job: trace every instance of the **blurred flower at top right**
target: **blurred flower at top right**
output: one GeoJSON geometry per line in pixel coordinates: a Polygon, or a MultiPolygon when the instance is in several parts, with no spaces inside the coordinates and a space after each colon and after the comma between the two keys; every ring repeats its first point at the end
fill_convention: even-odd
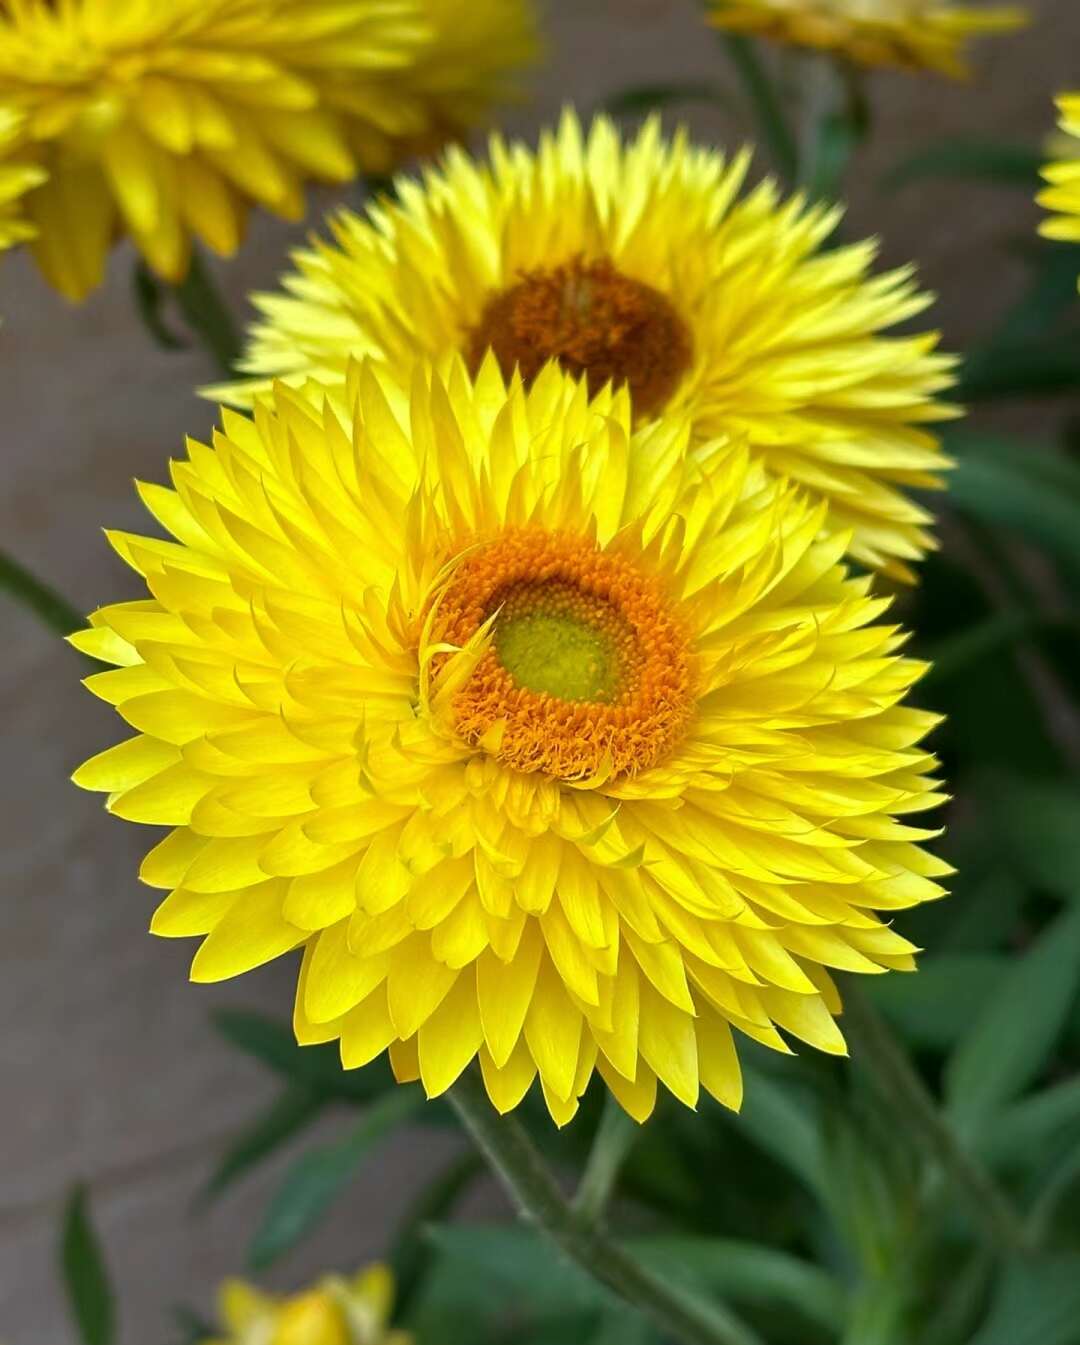
{"type": "Polygon", "coordinates": [[[1070,93],[1057,98],[1062,134],[1054,138],[1055,159],[1044,167],[1042,174],[1049,185],[1038,196],[1039,203],[1054,213],[1040,225],[1040,233],[1047,238],[1080,243],[1080,93],[1070,93]]]}
{"type": "Polygon", "coordinates": [[[969,39],[978,35],[1012,31],[1027,24],[1026,12],[1019,7],[954,5],[948,0],[712,0],[710,22],[717,27],[796,45],[834,51],[857,64],[929,71],[960,79],[969,73],[964,52],[969,39]]]}

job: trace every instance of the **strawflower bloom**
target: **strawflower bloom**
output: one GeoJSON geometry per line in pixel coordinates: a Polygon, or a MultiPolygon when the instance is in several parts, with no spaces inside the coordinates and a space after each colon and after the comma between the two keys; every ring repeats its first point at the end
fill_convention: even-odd
{"type": "Polygon", "coordinates": [[[929,71],[961,79],[969,73],[965,50],[972,37],[1014,31],[1028,23],[1026,11],[1018,6],[954,4],[952,0],[712,0],[710,19],[715,26],[735,32],[753,34],[784,43],[836,52],[859,65],[929,71]]]}
{"type": "Polygon", "coordinates": [[[409,1345],[412,1339],[407,1333],[390,1329],[387,1324],[392,1309],[394,1286],[390,1270],[376,1263],[349,1279],[339,1276],[326,1276],[308,1291],[284,1299],[268,1295],[240,1280],[226,1281],[221,1288],[219,1310],[222,1334],[201,1345],[409,1345]]]}
{"type": "Polygon", "coordinates": [[[382,201],[364,218],[345,211],[334,221],[334,239],[298,252],[282,293],[255,296],[260,313],[243,367],[253,377],[245,384],[209,391],[244,406],[274,378],[340,384],[351,356],[374,356],[402,369],[419,356],[437,360],[459,350],[474,372],[490,347],[507,377],[518,367],[528,383],[551,357],[598,391],[609,379],[629,386],[638,424],[664,414],[688,415],[699,443],[721,434],[745,435],[768,467],[830,502],[830,527],[852,533],[851,553],[861,562],[903,577],[931,544],[928,512],[907,494],[909,487],[938,487],[945,459],[927,425],[952,413],[934,397],[952,383],[953,359],[936,352],[936,333],[887,336],[881,330],[921,313],[931,300],[917,289],[908,268],[870,276],[875,245],[867,242],[821,251],[838,220],[835,209],[780,199],[769,181],[738,200],[748,161],[693,147],[682,134],[666,142],[655,119],[625,145],[610,120],[597,119],[587,138],[570,112],[534,153],[494,137],[487,165],[454,150],[419,183],[399,180],[400,204],[382,201]]]}
{"type": "Polygon", "coordinates": [[[18,153],[21,142],[22,120],[9,110],[0,108],[0,252],[34,237],[34,229],[25,216],[22,206],[25,193],[44,182],[45,172],[36,164],[19,160],[18,153]]]}
{"type": "Polygon", "coordinates": [[[113,546],[146,579],[151,599],[101,608],[74,644],[118,667],[87,679],[139,735],[84,764],[74,777],[121,818],[175,828],[144,860],[143,881],[171,890],[151,922],[161,936],[205,936],[190,973],[200,983],[230,977],[303,947],[294,1023],[301,1043],[339,1039],[343,1066],[360,1067],[387,1049],[396,1075],[440,1095],[477,1056],[494,1105],[513,1109],[538,1074],[553,1118],[568,1121],[595,1068],[635,1118],[651,1113],[658,1080],[691,1107],[701,1086],[732,1107],[741,1099],[732,1028],[784,1052],[786,1033],[831,1053],[844,1051],[829,967],[868,973],[913,968],[913,947],[878,916],[938,896],[943,865],[915,845],[930,833],[898,819],[938,802],[920,741],[935,719],[898,703],[923,666],[900,656],[898,628],[873,623],[889,603],[839,565],[847,539],[822,534],[825,506],[770,476],[739,442],[715,441],[691,457],[688,418],[671,415],[632,434],[627,391],[596,396],[551,364],[526,389],[488,358],[473,385],[460,358],[439,374],[418,366],[408,390],[374,362],[351,366],[341,395],[323,401],[280,384],[250,419],[228,411],[212,448],[192,442],[169,488],[142,486],[143,500],[176,541],[112,534],[113,546]]]}
{"type": "Polygon", "coordinates": [[[1040,203],[1054,213],[1051,218],[1043,222],[1040,231],[1044,236],[1063,241],[1080,242],[1080,92],[1060,96],[1058,103],[1063,142],[1059,157],[1044,168],[1043,175],[1049,184],[1038,197],[1040,203]]]}
{"type": "MultiPolygon", "coordinates": [[[[49,176],[26,200],[27,214],[38,231],[34,252],[47,279],[70,300],[82,300],[101,280],[108,250],[118,233],[129,234],[151,268],[171,283],[187,274],[193,236],[224,256],[237,250],[251,204],[291,220],[303,217],[306,181],[344,182],[363,168],[384,171],[395,146],[456,131],[478,109],[451,101],[449,112],[427,89],[443,49],[440,25],[448,0],[0,0],[0,110],[24,116],[31,157],[49,176]]],[[[463,83],[475,69],[484,75],[477,103],[498,85],[496,74],[519,59],[519,47],[503,52],[494,39],[456,74],[463,83]]],[[[523,0],[507,0],[506,9],[518,13],[523,0]]]]}

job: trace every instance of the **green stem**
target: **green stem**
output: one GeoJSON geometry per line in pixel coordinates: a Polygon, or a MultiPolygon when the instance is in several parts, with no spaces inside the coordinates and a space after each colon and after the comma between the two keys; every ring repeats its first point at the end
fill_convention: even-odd
{"type": "Polygon", "coordinates": [[[573,1204],[581,1220],[588,1224],[595,1224],[602,1217],[614,1191],[620,1171],[640,1133],[640,1128],[618,1103],[612,1094],[607,1094],[599,1126],[573,1204]]]}
{"type": "Polygon", "coordinates": [[[1024,1248],[1027,1238],[1020,1217],[988,1172],[965,1150],[945,1120],[930,1093],[889,1027],[858,988],[848,982],[844,994],[844,1028],[857,1062],[873,1076],[883,1096],[891,1102],[924,1149],[938,1162],[957,1193],[969,1207],[975,1225],[988,1233],[997,1247],[1008,1252],[1024,1248]]]}
{"type": "Polygon", "coordinates": [[[518,1120],[500,1116],[491,1106],[478,1073],[470,1067],[448,1093],[448,1099],[525,1220],[539,1228],[568,1259],[648,1317],[664,1334],[688,1345],[763,1345],[758,1336],[717,1303],[703,1301],[668,1279],[660,1279],[595,1226],[589,1226],[566,1199],[518,1120]]]}
{"type": "Polygon", "coordinates": [[[740,34],[726,34],[723,40],[746,93],[752,105],[764,139],[768,146],[776,167],[789,183],[795,182],[798,171],[798,151],[774,85],[767,74],[750,39],[740,34]]]}
{"type": "Polygon", "coordinates": [[[86,625],[84,616],[53,589],[38,579],[12,557],[0,550],[0,591],[6,592],[16,601],[36,614],[44,624],[57,633],[66,636],[86,625]]]}

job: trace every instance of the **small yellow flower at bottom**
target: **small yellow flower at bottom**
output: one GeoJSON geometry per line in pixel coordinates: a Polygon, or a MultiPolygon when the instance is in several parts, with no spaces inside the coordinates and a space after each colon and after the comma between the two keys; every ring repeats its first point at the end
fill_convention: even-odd
{"type": "Polygon", "coordinates": [[[393,1305],[393,1278],[387,1267],[375,1263],[351,1278],[334,1275],[326,1276],[313,1287],[288,1298],[273,1297],[239,1280],[226,1281],[220,1292],[219,1314],[224,1335],[203,1341],[202,1345],[410,1345],[411,1337],[406,1333],[390,1329],[387,1324],[393,1305]]]}
{"type": "Polygon", "coordinates": [[[967,41],[974,36],[1012,31],[1028,23],[1024,9],[1012,6],[978,7],[952,4],[950,0],[712,0],[711,21],[717,27],[764,37],[789,44],[834,51],[859,64],[930,71],[960,79],[968,73],[964,53],[967,41]]]}
{"type": "Polygon", "coordinates": [[[1080,242],[1080,92],[1063,95],[1057,100],[1062,136],[1054,138],[1060,145],[1059,156],[1043,169],[1043,176],[1049,184],[1038,196],[1039,203],[1054,213],[1039,228],[1044,237],[1063,241],[1080,242]]]}

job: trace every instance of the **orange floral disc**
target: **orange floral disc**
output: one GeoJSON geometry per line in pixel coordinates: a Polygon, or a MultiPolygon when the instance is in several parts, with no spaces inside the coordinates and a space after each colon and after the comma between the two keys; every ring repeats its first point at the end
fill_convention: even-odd
{"type": "Polygon", "coordinates": [[[667,297],[649,285],[621,274],[607,258],[587,262],[578,256],[562,266],[525,272],[518,283],[491,297],[469,338],[467,358],[474,373],[490,347],[507,379],[518,367],[527,386],[552,358],[575,377],[586,377],[590,394],[595,395],[607,382],[629,385],[635,416],[655,414],[667,403],[692,359],[690,333],[667,297]]]}
{"type": "Polygon", "coordinates": [[[515,529],[466,553],[438,601],[431,638],[463,647],[488,620],[492,620],[492,640],[469,680],[454,698],[455,729],[472,746],[484,742],[507,765],[522,772],[540,771],[562,780],[580,780],[602,775],[635,774],[661,760],[680,738],[693,712],[692,679],[688,643],[657,582],[617,556],[602,552],[590,541],[537,529],[515,529]]]}

